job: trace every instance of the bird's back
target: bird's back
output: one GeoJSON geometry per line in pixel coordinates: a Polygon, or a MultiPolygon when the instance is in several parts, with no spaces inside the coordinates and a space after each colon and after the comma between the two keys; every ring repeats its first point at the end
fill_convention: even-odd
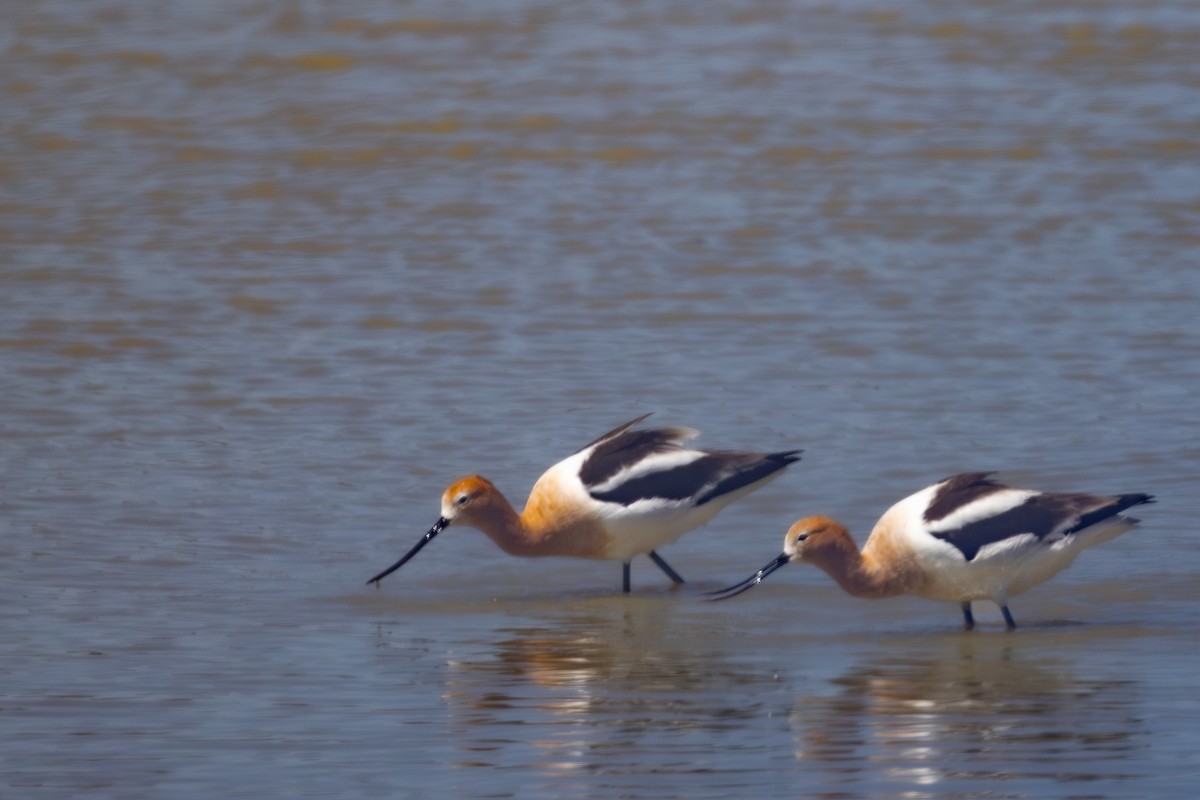
{"type": "Polygon", "coordinates": [[[799,458],[797,450],[766,454],[725,451],[709,452],[688,447],[683,443],[697,434],[695,430],[678,427],[630,430],[637,419],[606,434],[547,470],[536,483],[523,516],[544,521],[547,530],[556,526],[579,536],[578,530],[603,530],[605,541],[602,557],[626,560],[676,540],[680,535],[707,522],[725,506],[776,477],[782,469],[799,458]]]}
{"type": "Polygon", "coordinates": [[[871,551],[880,550],[883,543],[891,542],[893,547],[910,548],[926,577],[920,594],[938,599],[960,600],[1007,597],[1045,581],[1069,565],[1084,549],[1111,539],[1133,528],[1137,521],[1120,513],[1132,506],[1154,501],[1146,494],[1103,496],[1078,493],[1050,493],[1009,487],[990,478],[988,473],[967,473],[937,483],[897,503],[881,519],[872,535],[871,551]]]}

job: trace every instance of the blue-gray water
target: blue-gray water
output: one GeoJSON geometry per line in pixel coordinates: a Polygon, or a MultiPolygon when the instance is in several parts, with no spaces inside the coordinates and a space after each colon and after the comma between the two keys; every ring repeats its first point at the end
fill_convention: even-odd
{"type": "Polygon", "coordinates": [[[1200,476],[1200,19],[1192,2],[743,3],[715,9],[682,2],[175,2],[0,2],[0,795],[6,798],[419,797],[1191,797],[1200,778],[1200,553],[1194,523],[1200,476]],[[1069,572],[1011,602],[1021,630],[1005,634],[995,609],[979,604],[980,630],[963,634],[955,607],[909,598],[873,603],[846,597],[817,570],[793,566],[738,600],[708,605],[698,593],[740,579],[778,552],[787,524],[808,512],[839,515],[861,539],[890,502],[951,473],[980,468],[1036,488],[1158,494],[1139,530],[1085,554],[1069,572]],[[645,559],[634,562],[634,595],[621,597],[616,563],[508,558],[477,532],[452,529],[376,591],[362,582],[408,549],[434,520],[444,483],[467,471],[488,474],[518,505],[541,470],[615,424],[652,409],[657,422],[700,427],[704,446],[806,451],[790,472],[662,553],[690,582],[675,592],[645,559]]]}

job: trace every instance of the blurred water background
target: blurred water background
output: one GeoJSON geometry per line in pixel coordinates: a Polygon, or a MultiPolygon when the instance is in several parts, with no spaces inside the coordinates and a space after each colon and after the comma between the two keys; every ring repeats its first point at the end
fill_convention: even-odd
{"type": "Polygon", "coordinates": [[[5,0],[0,10],[0,795],[16,798],[409,797],[1191,797],[1200,774],[1197,499],[1200,450],[1200,17],[1193,2],[751,2],[711,6],[665,0],[614,2],[5,0]],[[995,610],[979,603],[980,630],[964,635],[956,608],[912,598],[872,603],[845,597],[819,571],[794,567],[738,601],[706,605],[697,594],[741,578],[778,552],[787,524],[804,513],[835,513],[862,538],[889,503],[947,474],[982,468],[1035,488],[1158,494],[1137,532],[1085,554],[1073,569],[1011,604],[1022,629],[1006,635],[995,610]],[[375,592],[362,582],[405,551],[437,516],[440,490],[455,475],[482,471],[519,503],[542,469],[616,424],[650,410],[655,422],[700,427],[706,447],[806,450],[790,473],[662,553],[690,582],[675,592],[645,559],[635,562],[633,596],[620,596],[617,563],[509,558],[476,532],[451,530],[375,592]]]}

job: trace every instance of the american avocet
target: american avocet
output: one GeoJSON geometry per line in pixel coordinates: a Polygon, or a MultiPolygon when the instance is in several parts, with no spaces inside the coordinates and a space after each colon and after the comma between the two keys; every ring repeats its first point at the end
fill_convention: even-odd
{"type": "Polygon", "coordinates": [[[451,523],[469,525],[484,532],[507,553],[520,556],[569,556],[616,560],[623,562],[623,591],[630,592],[630,560],[643,552],[676,584],[685,582],[656,552],[657,548],[675,541],[682,534],[707,522],[725,506],[772,480],[788,465],[799,459],[799,449],[765,454],[725,451],[704,452],[680,444],[698,433],[688,428],[629,430],[646,418],[649,413],[619,426],[547,470],[535,484],[520,516],[492,483],[478,474],[457,479],[442,493],[440,518],[404,557],[368,581],[376,583],[406,563],[451,523]]]}
{"type": "Polygon", "coordinates": [[[809,562],[826,571],[847,593],[868,599],[908,594],[960,603],[967,630],[975,626],[970,602],[988,599],[999,605],[1009,629],[1017,627],[1007,606],[1008,598],[1047,580],[1071,564],[1082,550],[1113,538],[1133,528],[1139,520],[1120,514],[1130,507],[1155,501],[1150,494],[1107,496],[1042,492],[1012,488],[990,479],[991,472],[956,475],[924,489],[893,505],[877,522],[860,553],[845,526],[825,516],[806,517],[793,524],[785,536],[783,553],[746,580],[711,594],[719,600],[742,593],[788,562],[809,562]]]}

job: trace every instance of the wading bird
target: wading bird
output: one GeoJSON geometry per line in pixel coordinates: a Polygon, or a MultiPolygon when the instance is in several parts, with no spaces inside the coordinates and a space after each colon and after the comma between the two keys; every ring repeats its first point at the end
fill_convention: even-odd
{"type": "Polygon", "coordinates": [[[649,413],[615,428],[547,470],[536,482],[520,515],[497,488],[479,474],[456,479],[442,494],[440,518],[403,558],[368,581],[376,583],[402,566],[450,524],[467,525],[485,532],[503,551],[516,556],[569,556],[622,561],[624,592],[630,592],[630,561],[636,554],[646,554],[676,585],[685,582],[655,550],[708,521],[727,505],[776,478],[785,467],[799,459],[799,450],[762,453],[694,450],[681,444],[698,433],[688,428],[633,429],[649,413]]]}
{"type": "Polygon", "coordinates": [[[849,594],[870,599],[908,594],[960,603],[967,630],[975,627],[971,601],[991,600],[999,606],[1009,629],[1016,628],[1007,599],[1045,581],[1070,565],[1084,549],[1111,539],[1133,528],[1139,521],[1120,513],[1133,506],[1154,502],[1153,496],[1142,493],[1104,496],[1076,493],[1052,493],[1012,488],[989,478],[990,473],[967,473],[948,478],[897,502],[879,519],[860,552],[846,528],[829,517],[811,516],[795,522],[785,535],[783,552],[751,577],[710,596],[723,600],[752,588],[777,569],[791,562],[807,562],[822,568],[849,594]]]}

